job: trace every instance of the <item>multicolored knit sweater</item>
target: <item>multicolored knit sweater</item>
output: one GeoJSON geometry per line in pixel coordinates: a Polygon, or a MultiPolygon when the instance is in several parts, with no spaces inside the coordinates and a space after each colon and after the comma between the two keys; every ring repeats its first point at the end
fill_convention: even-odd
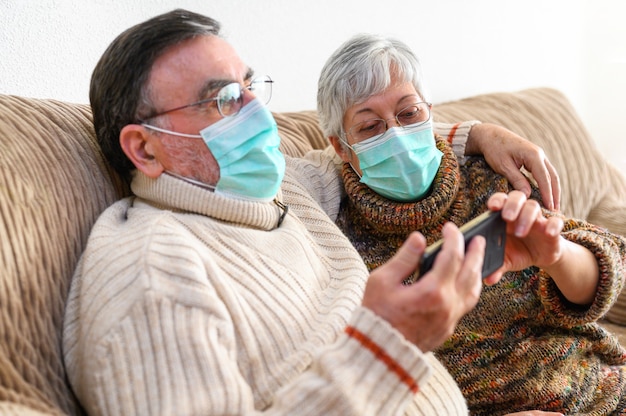
{"type": "MultiPolygon", "coordinates": [[[[598,259],[601,275],[596,298],[589,307],[576,306],[566,301],[548,275],[536,267],[506,274],[498,284],[484,288],[477,307],[462,319],[453,336],[435,353],[458,382],[473,415],[495,415],[534,409],[591,415],[626,414],[626,352],[612,335],[595,323],[610,307],[622,287],[626,269],[626,240],[605,230],[582,221],[566,219],[562,236],[589,248],[598,259]]],[[[505,179],[493,172],[482,158],[472,158],[460,168],[452,151],[444,141],[438,140],[437,145],[445,154],[430,194],[423,200],[412,203],[398,203],[380,196],[363,184],[350,166],[345,164],[342,172],[347,195],[342,204],[337,223],[363,257],[370,270],[389,259],[411,231],[421,230],[430,244],[440,238],[442,225],[448,220],[460,225],[486,210],[486,201],[493,192],[509,190],[509,186],[505,179]]]]}

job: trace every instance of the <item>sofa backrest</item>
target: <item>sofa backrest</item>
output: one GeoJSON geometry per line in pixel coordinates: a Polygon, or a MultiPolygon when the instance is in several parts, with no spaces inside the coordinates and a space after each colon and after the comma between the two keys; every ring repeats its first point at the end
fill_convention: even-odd
{"type": "MultiPolygon", "coordinates": [[[[81,409],[71,392],[62,363],[61,336],[65,300],[75,265],[86,243],[90,229],[99,214],[114,201],[130,193],[128,188],[105,162],[96,144],[89,105],[0,95],[0,296],[0,414],[81,414],[81,409]]],[[[438,105],[434,107],[435,120],[451,122],[474,119],[501,124],[541,145],[560,173],[563,187],[563,209],[567,215],[589,219],[626,236],[626,180],[601,157],[572,107],[562,94],[552,89],[534,89],[513,93],[491,94],[438,105]]],[[[324,148],[329,144],[319,129],[315,110],[275,114],[282,140],[281,149],[287,154],[299,156],[314,148],[324,148]]],[[[626,306],[620,306],[615,313],[616,320],[626,317],[626,306]]]]}
{"type": "Polygon", "coordinates": [[[126,192],[122,183],[106,164],[96,145],[89,106],[46,100],[38,100],[2,95],[0,99],[0,237],[1,245],[0,268],[1,272],[0,293],[0,410],[9,402],[17,402],[42,412],[62,411],[67,414],[77,414],[79,410],[66,381],[61,352],[61,332],[65,301],[71,274],[86,242],[91,225],[102,211],[126,192]]]}
{"type": "Polygon", "coordinates": [[[626,223],[623,210],[626,199],[626,181],[623,175],[602,156],[580,118],[566,97],[558,91],[550,88],[535,88],[512,93],[496,93],[477,96],[438,105],[434,109],[436,120],[444,122],[473,119],[502,125],[542,147],[559,174],[563,191],[561,209],[566,216],[585,219],[593,223],[604,226],[619,234],[626,235],[626,223]]]}

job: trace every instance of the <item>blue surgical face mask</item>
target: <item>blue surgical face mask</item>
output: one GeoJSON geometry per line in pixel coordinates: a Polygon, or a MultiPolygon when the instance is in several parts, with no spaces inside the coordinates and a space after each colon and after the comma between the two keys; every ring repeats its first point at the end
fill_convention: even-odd
{"type": "Polygon", "coordinates": [[[279,149],[280,139],[275,121],[270,111],[259,100],[255,99],[244,106],[237,115],[224,118],[200,131],[200,135],[193,135],[174,132],[147,125],[145,126],[154,130],[184,137],[202,138],[216,160],[220,168],[220,178],[215,187],[215,192],[224,195],[237,198],[260,201],[271,201],[276,196],[285,172],[285,159],[279,149]]]}
{"type": "Polygon", "coordinates": [[[437,149],[431,121],[415,126],[393,127],[382,134],[350,146],[358,158],[362,174],[360,181],[377,193],[389,199],[402,202],[415,201],[425,196],[431,186],[440,165],[443,153],[437,149]]]}

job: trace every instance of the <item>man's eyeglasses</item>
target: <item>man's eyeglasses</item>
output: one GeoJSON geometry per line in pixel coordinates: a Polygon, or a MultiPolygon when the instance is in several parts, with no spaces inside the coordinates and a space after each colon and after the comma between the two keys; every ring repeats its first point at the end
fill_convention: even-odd
{"type": "MultiPolygon", "coordinates": [[[[418,126],[425,123],[430,119],[432,103],[420,102],[408,106],[399,111],[393,119],[402,127],[413,125],[418,126]]],[[[387,120],[381,119],[370,119],[353,125],[347,132],[357,143],[381,134],[387,131],[388,127],[387,120]]]]}
{"type": "Polygon", "coordinates": [[[216,101],[218,112],[224,117],[230,117],[236,115],[241,109],[243,105],[243,96],[244,90],[248,90],[254,94],[257,99],[265,104],[267,104],[271,98],[272,92],[272,80],[268,75],[259,77],[253,79],[248,86],[242,88],[239,83],[230,83],[221,88],[214,97],[201,100],[190,104],[155,113],[143,118],[144,121],[172,112],[195,106],[204,106],[216,101]]]}

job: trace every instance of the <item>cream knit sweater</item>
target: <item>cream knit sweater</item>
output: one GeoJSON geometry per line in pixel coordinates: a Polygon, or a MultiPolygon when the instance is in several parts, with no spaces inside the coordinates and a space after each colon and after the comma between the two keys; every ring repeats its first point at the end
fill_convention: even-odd
{"type": "Polygon", "coordinates": [[[467,414],[465,402],[453,379],[431,353],[424,354],[373,313],[359,305],[368,274],[362,260],[333,222],[343,190],[334,162],[318,153],[315,160],[288,159],[287,172],[278,199],[290,208],[280,227],[276,227],[282,210],[275,204],[228,199],[163,173],[156,181],[137,173],[131,186],[136,197],[123,199],[106,210],[95,225],[72,282],[64,328],[64,356],[70,381],[83,406],[93,415],[237,415],[260,414],[303,415],[432,415],[467,414]]]}

